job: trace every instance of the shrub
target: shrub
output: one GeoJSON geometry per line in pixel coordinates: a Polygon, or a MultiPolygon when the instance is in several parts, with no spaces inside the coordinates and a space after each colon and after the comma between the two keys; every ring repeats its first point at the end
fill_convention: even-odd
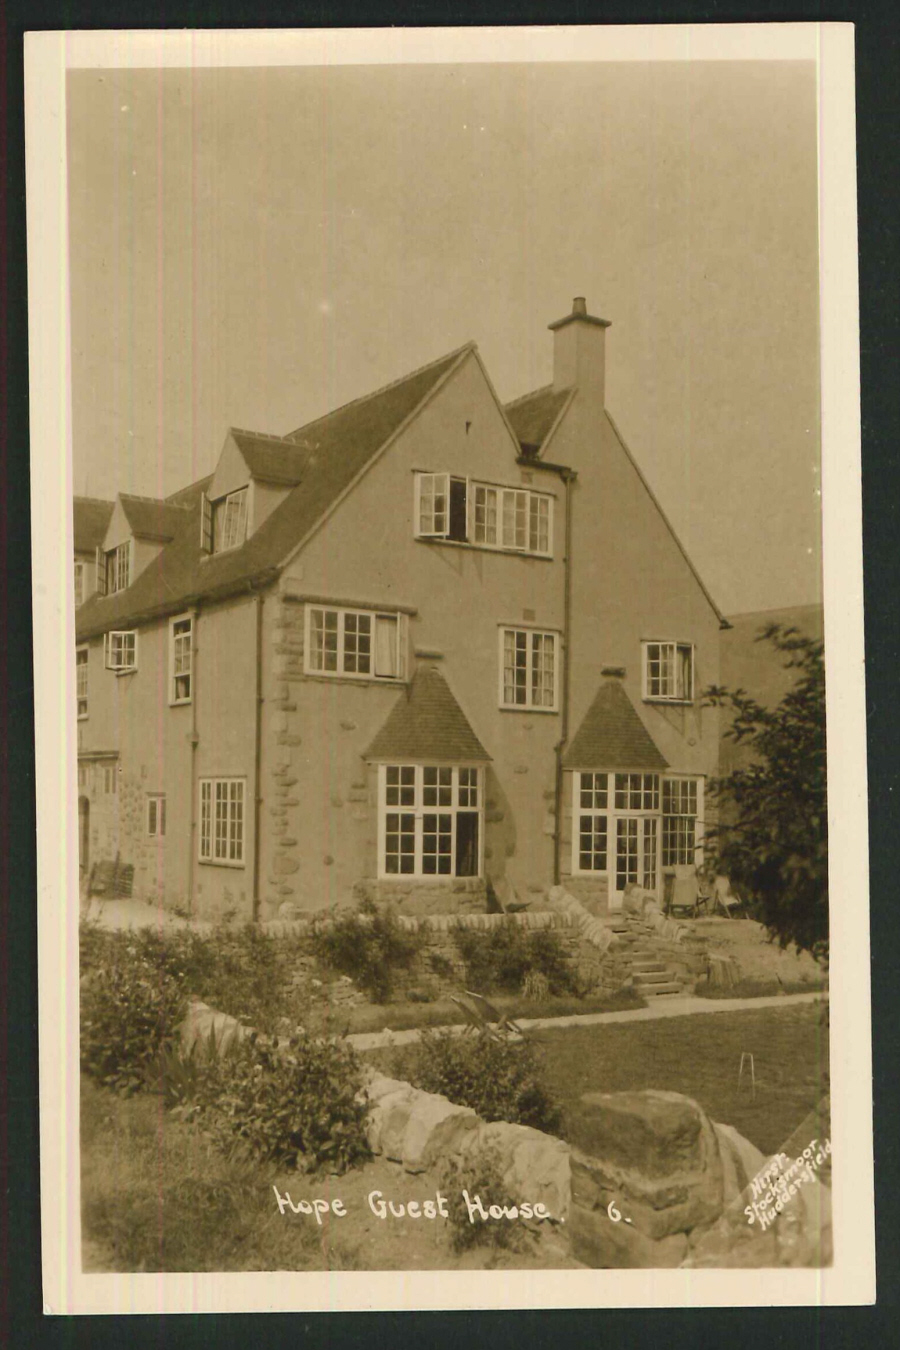
{"type": "Polygon", "coordinates": [[[472,930],[459,925],[454,931],[454,941],[466,968],[466,977],[470,988],[482,992],[502,991],[518,993],[531,971],[545,975],[550,993],[561,994],[576,992],[576,974],[566,957],[557,935],[547,929],[529,933],[510,917],[502,924],[487,932],[472,930]]]}
{"type": "Polygon", "coordinates": [[[374,1002],[384,1003],[390,998],[395,970],[410,968],[422,943],[417,935],[402,930],[391,913],[380,913],[371,902],[362,902],[358,913],[340,916],[314,931],[312,942],[315,955],[330,968],[349,977],[374,1002]]]}
{"type": "Polygon", "coordinates": [[[80,1052],[82,1068],[100,1083],[126,1093],[134,1092],[142,1086],[149,1065],[175,1040],[178,1026],[186,1013],[186,1001],[180,982],[162,966],[150,958],[143,944],[129,934],[120,934],[100,966],[82,979],[80,1052]]]}
{"type": "Polygon", "coordinates": [[[202,1094],[203,1113],[222,1142],[242,1142],[259,1158],[295,1165],[308,1172],[326,1164],[331,1171],[343,1172],[369,1154],[364,1130],[367,1112],[360,1061],[350,1046],[340,1042],[316,1039],[304,1032],[280,1043],[276,1038],[253,1036],[210,1064],[202,1094]]]}
{"type": "Polygon", "coordinates": [[[491,1204],[511,1208],[520,1202],[509,1193],[504,1177],[499,1152],[495,1146],[483,1145],[464,1158],[453,1157],[447,1160],[440,1172],[439,1183],[441,1190],[446,1191],[449,1214],[451,1248],[457,1253],[480,1245],[520,1251],[531,1243],[531,1233],[520,1219],[480,1220],[471,1223],[462,1192],[464,1188],[471,1198],[477,1195],[485,1209],[491,1204]]]}
{"type": "Polygon", "coordinates": [[[430,1030],[422,1029],[416,1051],[407,1062],[412,1082],[423,1090],[441,1095],[460,1105],[469,1106],[488,1122],[499,1120],[527,1125],[550,1133],[559,1126],[560,1110],[541,1080],[541,1068],[534,1045],[527,1041],[496,1040],[486,1035],[474,1037],[456,1034],[450,1030],[430,1030]]]}

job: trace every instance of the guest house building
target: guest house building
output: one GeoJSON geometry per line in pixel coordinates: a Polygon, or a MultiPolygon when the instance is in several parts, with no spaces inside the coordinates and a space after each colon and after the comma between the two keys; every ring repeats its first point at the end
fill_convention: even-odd
{"type": "Polygon", "coordinates": [[[89,563],[82,548],[76,655],[81,864],[85,880],[105,861],[131,869],[133,893],[202,917],[268,918],[287,911],[312,912],[366,895],[410,913],[484,909],[496,897],[534,903],[559,879],[601,914],[620,905],[629,881],[661,895],[665,870],[697,861],[702,849],[705,783],[718,764],[718,713],[701,705],[701,689],[718,681],[720,615],[604,405],[606,321],[589,314],[581,298],[553,324],[553,383],[503,406],[473,343],[284,436],[229,429],[212,475],[161,501],[122,495],[113,503],[76,503],[76,522],[90,514],[97,539],[89,563]]]}

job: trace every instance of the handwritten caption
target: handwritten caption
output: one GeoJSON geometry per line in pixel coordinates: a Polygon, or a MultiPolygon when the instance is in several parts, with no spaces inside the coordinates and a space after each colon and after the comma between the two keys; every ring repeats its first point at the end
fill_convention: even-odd
{"type": "MultiPolygon", "coordinates": [[[[367,1204],[372,1213],[381,1220],[410,1218],[427,1220],[446,1219],[450,1217],[447,1198],[437,1191],[433,1199],[397,1201],[386,1199],[381,1191],[373,1190],[367,1197],[367,1204]]],[[[539,1222],[554,1218],[541,1202],[524,1202],[500,1205],[483,1202],[479,1195],[470,1196],[464,1188],[461,1194],[471,1225],[478,1222],[499,1221],[534,1220],[539,1222]]],[[[346,1203],[341,1199],[304,1198],[294,1202],[287,1191],[282,1195],[274,1184],[273,1189],[280,1213],[284,1215],[290,1213],[311,1216],[321,1226],[326,1216],[333,1215],[338,1219],[347,1217],[346,1203]]]]}
{"type": "Polygon", "coordinates": [[[751,1203],[743,1208],[749,1224],[759,1223],[762,1232],[772,1224],[778,1216],[796,1197],[803,1185],[815,1182],[817,1172],[831,1153],[831,1142],[813,1139],[798,1157],[793,1159],[783,1153],[776,1154],[750,1183],[751,1203]]]}

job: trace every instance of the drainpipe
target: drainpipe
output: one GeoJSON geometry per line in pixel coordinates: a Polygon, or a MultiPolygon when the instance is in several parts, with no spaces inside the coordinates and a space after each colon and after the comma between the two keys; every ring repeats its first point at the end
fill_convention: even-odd
{"type": "Polygon", "coordinates": [[[254,785],[253,889],[252,900],[252,916],[254,922],[258,921],[261,901],[260,894],[260,837],[262,800],[261,789],[261,755],[263,695],[262,688],[263,613],[264,595],[257,590],[255,597],[256,603],[256,666],[255,721],[254,785]]]}
{"type": "Polygon", "coordinates": [[[563,806],[563,758],[569,735],[570,674],[571,589],[572,527],[572,486],[577,476],[576,471],[559,465],[559,472],[565,487],[565,543],[566,551],[563,559],[564,569],[564,611],[562,641],[563,669],[560,738],[556,748],[554,850],[554,864],[553,868],[554,884],[559,885],[561,878],[561,861],[563,806]]]}
{"type": "Polygon", "coordinates": [[[197,711],[198,691],[198,652],[197,632],[200,609],[196,606],[188,612],[191,619],[191,692],[190,773],[189,777],[190,807],[190,822],[188,852],[188,871],[187,908],[189,916],[193,917],[194,883],[195,860],[197,855],[196,841],[197,829],[197,780],[196,765],[199,740],[197,711]]]}

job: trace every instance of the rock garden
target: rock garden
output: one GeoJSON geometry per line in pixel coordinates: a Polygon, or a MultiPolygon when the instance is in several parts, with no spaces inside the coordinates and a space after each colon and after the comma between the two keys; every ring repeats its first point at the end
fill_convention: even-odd
{"type": "Polygon", "coordinates": [[[806,1130],[827,1143],[827,1034],[820,1004],[520,1033],[516,1019],[635,1008],[711,981],[710,938],[644,911],[615,926],[601,923],[560,891],[538,913],[402,920],[368,906],[345,914],[237,929],[111,932],[81,925],[82,1191],[85,1268],[127,1270],[380,1269],[521,1267],[821,1264],[831,1258],[826,1156],[763,1226],[745,1218],[746,1195],[768,1160],[794,1132],[802,1155],[806,1130]],[[360,1053],[352,1032],[418,1027],[414,1044],[360,1053]],[[494,1023],[467,1025],[460,996],[467,989],[487,995],[494,1023]],[[754,1075],[737,1073],[749,1055],[754,1075]]]}

